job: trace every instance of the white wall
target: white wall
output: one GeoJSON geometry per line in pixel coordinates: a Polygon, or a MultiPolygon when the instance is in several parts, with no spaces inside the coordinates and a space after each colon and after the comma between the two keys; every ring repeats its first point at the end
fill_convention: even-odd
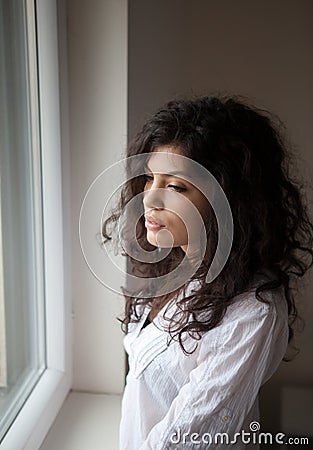
{"type": "MultiPolygon", "coordinates": [[[[313,31],[311,24],[313,4],[310,0],[277,0],[273,2],[238,0],[234,2],[224,0],[160,1],[132,0],[129,5],[129,134],[133,135],[145,118],[164,102],[176,95],[204,94],[219,91],[248,95],[258,105],[277,113],[286,124],[290,136],[299,149],[300,171],[308,180],[313,178],[312,144],[313,140],[313,62],[312,53],[313,31]]],[[[306,330],[297,341],[302,353],[291,363],[283,363],[274,378],[265,386],[262,395],[263,429],[279,430],[281,386],[304,386],[313,388],[313,363],[311,343],[313,339],[313,311],[312,298],[313,274],[311,274],[306,290],[298,297],[303,315],[307,323],[306,330]]],[[[312,416],[311,410],[304,407],[302,411],[297,411],[297,420],[300,425],[302,414],[312,416]]]]}
{"type": "MultiPolygon", "coordinates": [[[[70,182],[72,265],[72,278],[68,281],[72,283],[74,330],[74,377],[73,388],[77,390],[110,393],[121,393],[124,385],[124,352],[122,346],[122,336],[119,323],[115,318],[121,314],[122,299],[98,282],[85,263],[79,244],[78,225],[80,208],[88,187],[99,174],[112,163],[119,160],[126,147],[127,87],[127,0],[88,1],[80,0],[67,0],[68,19],[68,42],[70,157],[70,182]]],[[[108,264],[107,271],[112,270],[108,264]]]]}

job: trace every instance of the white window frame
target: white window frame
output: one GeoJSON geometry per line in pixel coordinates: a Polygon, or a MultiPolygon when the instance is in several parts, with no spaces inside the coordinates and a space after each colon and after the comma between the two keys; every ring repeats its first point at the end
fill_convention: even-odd
{"type": "MultiPolygon", "coordinates": [[[[0,197],[0,388],[7,386],[7,375],[6,352],[6,338],[5,315],[4,294],[3,277],[3,262],[2,239],[2,229],[1,206],[1,195],[0,197]]],[[[1,191],[1,178],[0,180],[0,193],[1,191]]]]}
{"type": "MultiPolygon", "coordinates": [[[[71,369],[71,315],[70,298],[65,298],[64,281],[62,193],[61,146],[59,91],[58,45],[57,9],[56,0],[28,0],[28,10],[31,11],[33,3],[36,1],[38,44],[39,102],[40,126],[41,133],[40,142],[42,153],[44,245],[45,265],[44,269],[45,279],[46,353],[47,367],[37,384],[2,441],[0,446],[1,450],[34,450],[39,448],[70,389],[72,376],[71,369]]],[[[34,14],[28,14],[28,23],[35,28],[34,14]]],[[[33,59],[34,68],[36,66],[36,55],[30,55],[33,59]]]]}

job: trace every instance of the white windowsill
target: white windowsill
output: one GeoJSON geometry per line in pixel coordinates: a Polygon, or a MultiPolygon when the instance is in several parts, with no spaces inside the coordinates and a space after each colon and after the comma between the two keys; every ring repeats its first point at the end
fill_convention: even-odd
{"type": "Polygon", "coordinates": [[[86,393],[70,392],[43,443],[39,450],[53,450],[57,449],[68,450],[101,450],[106,449],[115,450],[119,450],[118,438],[118,434],[120,418],[121,396],[117,395],[93,394],[86,393]]]}

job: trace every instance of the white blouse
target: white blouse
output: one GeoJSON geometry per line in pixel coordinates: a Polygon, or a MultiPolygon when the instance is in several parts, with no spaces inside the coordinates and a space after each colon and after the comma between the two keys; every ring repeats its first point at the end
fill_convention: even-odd
{"type": "MultiPolygon", "coordinates": [[[[257,439],[256,431],[259,419],[258,392],[261,386],[274,374],[286,351],[288,342],[288,318],[287,307],[282,289],[261,293],[270,300],[270,304],[261,303],[255,298],[255,287],[248,292],[235,297],[235,302],[229,306],[221,324],[204,334],[201,340],[195,341],[188,337],[184,344],[187,349],[194,349],[194,344],[198,341],[198,348],[190,355],[186,356],[177,341],[172,341],[168,346],[168,324],[162,317],[166,305],[149,325],[143,327],[151,308],[146,306],[140,322],[129,324],[129,332],[124,338],[125,349],[129,356],[130,369],[126,379],[126,385],[122,403],[122,414],[120,426],[120,450],[203,449],[209,448],[222,449],[229,447],[224,443],[232,442],[231,449],[246,449],[251,447],[247,443],[257,439]],[[242,439],[242,430],[246,433],[242,439]]],[[[188,286],[187,293],[197,288],[199,282],[193,281],[188,286]]],[[[256,440],[251,448],[259,448],[256,440]]],[[[174,303],[169,310],[176,307],[174,303]]]]}

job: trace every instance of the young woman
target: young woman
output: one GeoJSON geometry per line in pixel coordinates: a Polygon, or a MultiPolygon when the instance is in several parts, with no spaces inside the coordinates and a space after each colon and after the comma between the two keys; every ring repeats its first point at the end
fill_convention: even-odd
{"type": "Polygon", "coordinates": [[[142,174],[126,182],[118,208],[103,225],[103,234],[106,243],[110,238],[109,225],[116,225],[129,202],[137,196],[141,196],[141,211],[136,212],[138,218],[133,237],[143,250],[154,255],[156,250],[165,256],[157,261],[127,256],[130,273],[141,283],[125,290],[126,306],[123,323],[127,329],[124,344],[129,357],[129,370],[123,399],[120,432],[120,450],[207,449],[222,449],[231,444],[233,449],[258,448],[257,431],[259,427],[258,390],[274,373],[285,355],[293,334],[293,325],[297,315],[293,292],[298,278],[303,276],[312,264],[312,226],[297,182],[291,177],[289,169],[291,156],[273,116],[248,104],[238,97],[213,96],[189,100],[171,101],[150,118],[129,146],[128,156],[142,155],[142,174]],[[218,221],[209,196],[203,188],[203,181],[192,170],[194,165],[203,167],[218,183],[226,196],[232,214],[233,230],[231,249],[217,276],[208,283],[207,276],[218,245],[218,221]],[[179,267],[186,260],[193,272],[187,271],[181,278],[179,267]],[[163,280],[170,287],[165,290],[163,280]]]}

